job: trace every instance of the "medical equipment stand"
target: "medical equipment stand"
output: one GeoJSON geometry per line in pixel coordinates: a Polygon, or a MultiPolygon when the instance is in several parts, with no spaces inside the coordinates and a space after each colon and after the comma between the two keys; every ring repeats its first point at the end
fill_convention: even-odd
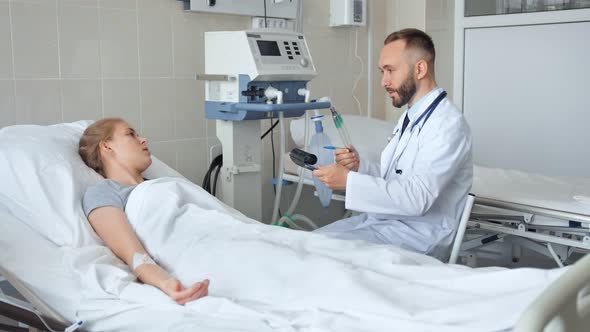
{"type": "MultiPolygon", "coordinates": [[[[330,102],[306,102],[305,94],[299,93],[304,90],[309,94],[305,84],[317,75],[304,36],[299,33],[280,30],[255,30],[253,31],[221,31],[205,33],[205,74],[197,74],[197,79],[206,81],[205,106],[206,119],[216,119],[217,136],[222,143],[223,165],[221,170],[219,195],[222,201],[256,220],[262,221],[262,148],[260,120],[303,116],[306,110],[330,108],[330,102]]],[[[277,197],[280,197],[281,180],[277,186],[277,197]]],[[[281,131],[281,146],[284,146],[284,131],[281,131]]]]}

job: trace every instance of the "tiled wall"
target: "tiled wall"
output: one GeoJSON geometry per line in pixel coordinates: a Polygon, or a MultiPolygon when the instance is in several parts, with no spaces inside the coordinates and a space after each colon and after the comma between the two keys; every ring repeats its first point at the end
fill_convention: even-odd
{"type": "MultiPolygon", "coordinates": [[[[203,32],[218,30],[241,30],[250,28],[250,17],[183,12],[183,2],[174,0],[0,0],[0,126],[29,123],[48,124],[113,116],[123,117],[148,138],[153,153],[199,185],[208,165],[208,146],[216,143],[214,122],[203,119],[204,84],[194,79],[195,73],[204,72],[203,32]]],[[[304,29],[319,75],[310,85],[315,97],[329,95],[343,113],[366,114],[367,28],[328,28],[330,0],[305,0],[304,5],[304,29]],[[352,86],[362,70],[355,92],[361,104],[360,111],[353,97],[352,86]]],[[[372,0],[379,20],[374,21],[375,51],[374,57],[378,57],[382,39],[385,35],[385,0],[372,0]]],[[[269,175],[266,180],[265,200],[273,201],[269,175]]],[[[383,117],[384,103],[375,103],[374,114],[383,117]]],[[[375,75],[375,96],[382,96],[378,75],[375,75]]],[[[270,151],[265,145],[265,164],[269,161],[270,151]]]]}

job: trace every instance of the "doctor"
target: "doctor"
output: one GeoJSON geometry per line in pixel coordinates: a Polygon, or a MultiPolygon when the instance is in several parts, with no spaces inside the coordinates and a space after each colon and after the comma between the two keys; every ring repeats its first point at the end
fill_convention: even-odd
{"type": "Polygon", "coordinates": [[[356,216],[338,221],[317,230],[325,235],[345,239],[360,239],[376,243],[397,245],[404,248],[434,256],[442,260],[447,260],[467,196],[472,184],[473,170],[470,130],[462,114],[446,97],[446,92],[437,86],[434,76],[435,50],[432,40],[426,33],[415,29],[405,29],[391,34],[386,38],[380,55],[379,64],[382,74],[381,84],[392,99],[392,105],[398,108],[408,104],[407,110],[400,119],[389,138],[389,143],[382,153],[380,165],[361,158],[353,146],[335,151],[335,164],[319,167],[313,174],[330,188],[337,190],[346,190],[345,208],[362,213],[356,216]]]}

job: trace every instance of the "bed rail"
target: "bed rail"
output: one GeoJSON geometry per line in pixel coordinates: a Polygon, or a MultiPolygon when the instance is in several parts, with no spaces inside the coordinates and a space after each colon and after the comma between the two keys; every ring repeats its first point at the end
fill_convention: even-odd
{"type": "Polygon", "coordinates": [[[590,254],[588,254],[570,267],[563,275],[550,285],[546,289],[525,311],[521,316],[514,328],[513,332],[539,332],[547,330],[553,331],[572,332],[578,332],[587,331],[590,324],[590,254]]]}

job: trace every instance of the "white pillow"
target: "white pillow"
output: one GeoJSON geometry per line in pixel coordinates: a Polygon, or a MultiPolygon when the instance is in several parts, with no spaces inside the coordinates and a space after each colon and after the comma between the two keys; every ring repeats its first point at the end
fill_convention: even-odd
{"type": "MultiPolygon", "coordinates": [[[[59,246],[78,246],[98,243],[98,239],[89,225],[82,209],[81,199],[88,186],[95,184],[103,178],[84,163],[78,153],[78,142],[84,130],[93,121],[78,121],[80,122],[58,124],[49,126],[21,125],[6,127],[0,130],[0,173],[3,179],[0,188],[0,200],[14,216],[44,237],[59,246]]],[[[180,175],[153,157],[155,172],[149,172],[154,177],[165,175],[180,175]]]]}
{"type": "MultiPolygon", "coordinates": [[[[375,162],[379,162],[382,150],[385,148],[388,142],[387,137],[391,135],[395,124],[378,119],[363,117],[355,115],[342,115],[343,120],[348,131],[353,144],[362,157],[375,162]]],[[[322,121],[323,125],[324,131],[330,138],[333,145],[339,147],[344,146],[335,126],[331,116],[325,115],[322,121]]],[[[291,121],[290,128],[291,135],[295,144],[299,147],[303,147],[304,143],[304,131],[305,119],[302,118],[291,121]]],[[[310,120],[309,129],[309,137],[311,138],[314,132],[314,126],[310,120]]]]}

